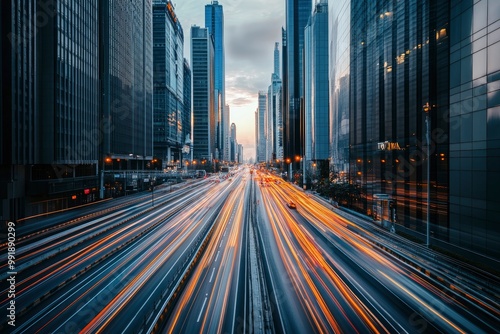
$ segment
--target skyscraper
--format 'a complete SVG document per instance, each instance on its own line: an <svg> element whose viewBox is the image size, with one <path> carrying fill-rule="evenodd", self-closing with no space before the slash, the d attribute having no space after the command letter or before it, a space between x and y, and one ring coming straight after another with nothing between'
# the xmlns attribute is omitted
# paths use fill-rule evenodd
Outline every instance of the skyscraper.
<svg viewBox="0 0 500 334"><path fill-rule="evenodd" d="M285 134L284 151L284 156L290 158L295 162L295 157L303 155L303 116L301 116L301 101L304 83L303 74L304 29L311 14L312 4L312 0L287 0L285 17L286 21L286 65L283 69L286 73L286 80L284 80L287 86L285 92L287 95L282 97L287 100L284 111Z"/></svg>
<svg viewBox="0 0 500 334"><path fill-rule="evenodd" d="M153 157L153 85L152 4L151 0L124 2L109 0L99 1L100 7L100 47L101 103L101 116L103 120L109 123L109 131L104 131L101 149L102 172L109 171L105 182L121 182L122 192L139 189L143 186L140 171L144 170ZM122 170L135 171L134 175L121 174L118 180L112 175L111 170Z"/></svg>
<svg viewBox="0 0 500 334"><path fill-rule="evenodd" d="M274 51L274 71L271 76L271 84L268 88L267 123L268 121L267 130L267 155L269 160L283 159L282 127L282 119L281 96L282 82L279 75L280 66L279 65L280 60L279 51L279 43L276 41Z"/></svg>
<svg viewBox="0 0 500 334"><path fill-rule="evenodd" d="M99 57L98 38L99 30L98 1L75 2L1 1L0 6L1 18L0 23L1 67L0 170L0 217L14 221L25 216L57 210L98 199L98 185L97 166L99 158L98 149L103 133L109 128L99 120Z"/></svg>
<svg viewBox="0 0 500 334"><path fill-rule="evenodd" d="M162 159L164 167L175 165L174 161L181 159L181 149L184 143L186 133L184 117L184 58L183 54L184 44L184 36L182 27L174 11L174 7L170 1L155 1L153 7L153 56L154 72L153 76L154 84L154 149L155 157Z"/></svg>
<svg viewBox="0 0 500 334"><path fill-rule="evenodd" d="M183 77L184 79L184 108L182 120L182 130L183 146L189 138L189 142L191 142L192 136L192 118L191 116L192 112L191 108L192 96L191 97L192 89L192 75L190 67L188 62L186 58L184 58L184 67L183 65L184 73ZM183 157L181 157L180 160L181 162Z"/></svg>
<svg viewBox="0 0 500 334"><path fill-rule="evenodd" d="M238 145L236 135L236 124L232 122L230 129L230 146L229 144L230 150L230 157L229 161L234 162L238 162Z"/></svg>
<svg viewBox="0 0 500 334"><path fill-rule="evenodd" d="M257 163L264 162L268 161L267 152L267 122L268 124L267 115L267 95L265 91L259 91L258 96L258 107L257 114L258 112L257 126L258 130L257 145Z"/></svg>
<svg viewBox="0 0 500 334"><path fill-rule="evenodd" d="M381 0L351 1L350 104L349 134L350 138L350 182L358 187L359 197L353 199L351 205L357 209L374 215L376 219L394 222L399 229L407 233L421 236L426 233L427 193L427 182L431 184L430 209L431 230L434 238L449 241L448 197L448 170L449 128L447 118L449 107L449 37L436 39L435 31L447 30L449 22L449 9L446 3L437 1L422 1L412 0L404 3ZM423 107L427 102L433 106L431 133L436 135L432 142L432 154L428 155ZM393 211L384 216L379 214L387 205L386 198L391 198ZM427 162L430 158L430 180L427 179Z"/></svg>
<svg viewBox="0 0 500 334"><path fill-rule="evenodd" d="M201 160L205 159L209 160L216 159L215 155L216 149L216 118L215 89L214 82L215 78L214 73L214 47L213 40L209 32L208 28L201 28L197 26L191 26L191 55L193 91L193 108L192 112L193 118L193 159Z"/></svg>
<svg viewBox="0 0 500 334"><path fill-rule="evenodd" d="M316 4L313 13L305 30L304 71L305 83L304 104L305 108L304 112L305 116L305 148L304 155L306 170L319 171L323 174L313 177L328 178L329 151L330 147L329 140L330 131L329 106L328 53L328 5L326 0L323 0ZM316 168L312 168L313 164Z"/></svg>
<svg viewBox="0 0 500 334"><path fill-rule="evenodd" d="M275 42L274 57L274 69L273 73L279 76L280 76L280 57L279 46L279 42Z"/></svg>
<svg viewBox="0 0 500 334"><path fill-rule="evenodd" d="M231 139L231 135L229 131L228 134L226 137L226 144L228 145L224 145L223 150L225 151L221 154L223 154L223 157L229 157L230 155L230 149L229 144ZM227 115L227 118L225 118L229 121L230 110L230 106L226 104L224 108L223 114Z"/></svg>
<svg viewBox="0 0 500 334"><path fill-rule="evenodd" d="M224 19L223 6L217 1L215 0L205 6L205 26L213 37L214 45L214 60L215 82L215 88L220 94L220 101L216 101L216 106L221 106L220 113L220 118L218 119L219 137L218 143L217 143L219 151L222 156L217 158L224 160L228 160L228 150L224 148L229 132L229 110L226 110L225 93L225 59L224 36ZM218 94L215 98L219 98Z"/></svg>
<svg viewBox="0 0 500 334"><path fill-rule="evenodd" d="M282 27L282 57L281 55L282 63L282 75L281 73L282 84L280 92L281 126L281 139L282 155L281 159L286 161L288 151L285 151L285 148L288 144L288 132L289 127L287 123L288 121L288 105L289 107L288 98L288 63L287 58L288 54L287 47L287 41L286 30ZM290 156L287 157L290 158Z"/></svg>
<svg viewBox="0 0 500 334"><path fill-rule="evenodd" d="M255 161L258 162L259 150L259 109L258 107L254 113L254 129L255 147Z"/></svg>
<svg viewBox="0 0 500 334"><path fill-rule="evenodd" d="M342 180L346 180L348 169L349 171L349 106L350 60L351 0L334 1L330 0L328 4L329 12L329 55L330 115L330 146L331 164L338 177Z"/></svg>
<svg viewBox="0 0 500 334"><path fill-rule="evenodd" d="M435 165L449 166L449 228L447 236L452 244L495 259L500 260L500 226L499 222L500 210L500 198L497 193L500 180L500 33L498 27L500 20L500 2L493 0L473 2L465 1L452 1L449 27L445 25L438 27L430 37L436 44L449 39L450 49L450 67L449 96L450 100L449 121L449 154L441 155L442 151L436 151ZM436 112L439 117L440 100L431 100L429 104L436 104ZM448 89L447 85L436 84L443 90ZM440 199L434 196L435 202Z"/></svg>

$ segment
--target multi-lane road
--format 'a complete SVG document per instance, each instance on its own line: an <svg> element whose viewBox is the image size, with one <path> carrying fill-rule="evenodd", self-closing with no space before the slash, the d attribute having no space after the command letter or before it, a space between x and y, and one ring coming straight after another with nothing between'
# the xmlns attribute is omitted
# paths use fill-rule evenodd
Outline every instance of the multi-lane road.
<svg viewBox="0 0 500 334"><path fill-rule="evenodd" d="M154 206L150 194L140 194L25 222L16 226L16 327L9 326L6 309L12 299L8 293L6 244L0 245L1 307L5 315L0 321L0 332L27 333L198 333L232 333L395 332L422 333L426 332L491 333L500 328L500 280L496 276L448 258L332 207L327 203L263 171L253 171L241 169L229 178L212 177L187 183L174 189L155 190Z"/></svg>

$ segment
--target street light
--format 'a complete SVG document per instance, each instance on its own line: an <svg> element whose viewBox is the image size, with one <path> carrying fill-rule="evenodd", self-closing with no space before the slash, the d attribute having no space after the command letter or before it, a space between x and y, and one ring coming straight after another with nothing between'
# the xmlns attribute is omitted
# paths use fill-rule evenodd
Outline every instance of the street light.
<svg viewBox="0 0 500 334"><path fill-rule="evenodd" d="M154 178L151 178L151 185L152 201L152 207L154 207L154 180L155 182Z"/></svg>
<svg viewBox="0 0 500 334"><path fill-rule="evenodd" d="M288 173L287 177L288 181L291 181L291 160L290 158L286 158L286 162L288 165Z"/></svg>
<svg viewBox="0 0 500 334"><path fill-rule="evenodd" d="M430 245L430 130L431 124L430 113L432 108L428 102L423 106L423 112L425 113L426 127L427 152L427 215L426 220L427 218L426 231L426 246L429 247Z"/></svg>
<svg viewBox="0 0 500 334"><path fill-rule="evenodd" d="M112 163L112 159L110 157L106 157L105 160L103 171L103 184L104 188L105 188L106 182L106 167L107 165ZM102 189L105 191L104 197L106 197L107 194L105 193L109 193L105 190L107 189ZM111 184L110 182L110 187L108 188L111 188ZM108 179L110 179L109 177Z"/></svg>

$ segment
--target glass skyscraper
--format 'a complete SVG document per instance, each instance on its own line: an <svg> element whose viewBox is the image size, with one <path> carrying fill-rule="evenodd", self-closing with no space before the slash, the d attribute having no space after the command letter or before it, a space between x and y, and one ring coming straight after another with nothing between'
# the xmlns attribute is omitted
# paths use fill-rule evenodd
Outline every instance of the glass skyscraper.
<svg viewBox="0 0 500 334"><path fill-rule="evenodd" d="M257 162L267 162L267 125L268 121L267 116L267 95L265 91L260 91L258 94L258 108L257 110L258 116L256 125L258 130L257 143Z"/></svg>
<svg viewBox="0 0 500 334"><path fill-rule="evenodd" d="M448 200L449 196L448 165L448 144L449 132L447 118L448 113L449 41L446 32L449 28L449 10L446 2L410 0L404 2L361 0L351 2L350 77L350 119L349 124L350 146L350 182L360 191L356 196L352 196L349 204L354 208L370 215L374 214L380 198L388 197L393 201L394 211L389 218L408 233L416 232L421 235L426 233L427 182L431 182L430 213L432 238L449 241ZM427 102L432 106L431 153L428 157L423 107ZM430 180L427 180L427 161L430 157ZM436 36L436 32L444 31L442 35Z"/></svg>
<svg viewBox="0 0 500 334"><path fill-rule="evenodd" d="M324 0L316 4L312 15L308 24L305 29L305 62L304 66L305 76L305 94L304 98L305 112L305 149L304 156L306 160L306 165L311 164L313 160L317 163L321 161L327 162L329 158L329 151L330 147L329 140L330 131L329 108L329 101L328 68L329 64L328 51L328 3Z"/></svg>
<svg viewBox="0 0 500 334"><path fill-rule="evenodd" d="M173 166L174 162L181 159L181 149L184 144L186 131L182 127L187 125L184 120L184 61L183 51L184 47L184 35L182 27L174 11L171 1L155 1L153 5L153 57L154 71L153 75L154 89L154 100L153 104L154 112L153 126L154 130L154 151L155 157L162 159L164 167Z"/></svg>
<svg viewBox="0 0 500 334"><path fill-rule="evenodd" d="M450 38L450 78L449 91L450 101L449 124L450 145L449 152L449 170L450 183L449 188L450 209L449 226L449 241L453 244L500 260L500 197L497 192L500 181L500 2L495 0L467 1L451 1L451 14L449 27L443 27L435 32L433 37L438 40Z"/></svg>
<svg viewBox="0 0 500 334"><path fill-rule="evenodd" d="M303 140L302 129L304 120L301 114L301 101L303 89L303 61L304 39L304 29L311 14L312 4L312 0L287 0L285 16L286 22L286 40L283 45L286 47L286 60L283 65L283 71L287 73L283 75L284 93L283 99L285 99L283 113L284 111L284 156L295 161L295 156L302 156L303 152Z"/></svg>
<svg viewBox="0 0 500 334"><path fill-rule="evenodd" d="M225 160L229 160L228 154L229 150L225 147L229 134L229 110L225 108L226 104L225 99L225 59L224 36L224 19L223 6L219 4L219 2L215 0L205 6L205 26L213 37L214 41L214 54L215 88L220 94L221 101L216 101L216 107L220 106L220 118L217 120L219 131L217 146L222 157L216 157ZM217 100L219 97L217 94L216 96Z"/></svg>
<svg viewBox="0 0 500 334"><path fill-rule="evenodd" d="M283 153L282 142L282 122L281 97L280 93L282 88L282 83L279 74L280 68L279 64L280 60L279 55L279 43L276 41L274 52L274 70L271 76L271 84L268 88L268 95L267 100L268 104L267 109L267 120L268 124L267 129L267 155L269 160L274 160L278 159L282 160Z"/></svg>
<svg viewBox="0 0 500 334"><path fill-rule="evenodd" d="M184 103L183 101L184 108L182 122L182 132L183 144L185 144L189 137L191 143L192 130L191 115L191 106L192 96L191 98L192 90L192 78L191 69L188 62L186 58L184 58L184 67L183 65L184 73L183 77L184 79L184 95L183 93Z"/></svg>
<svg viewBox="0 0 500 334"><path fill-rule="evenodd" d="M104 132L102 147L102 159L111 158L113 162L113 169L143 169L145 160L151 160L153 156L153 59L152 0L146 0L127 2L104 0L100 2L100 43L101 47L102 113L103 119L109 122L110 131Z"/></svg>
<svg viewBox="0 0 500 334"><path fill-rule="evenodd" d="M498 60L500 53L500 4L494 0L466 1L360 1L343 0L329 2L330 74L331 158L337 177L351 184L352 190L348 206L376 218L383 200L390 202L389 215L384 218L394 223L397 231L425 240L427 232L427 204L429 199L430 241L432 245L473 259L487 262L499 257L500 229L497 225L500 205L495 186L500 183L498 148L500 128L498 119L500 68ZM425 109L430 117L429 143L426 138ZM430 197L426 196L429 184Z"/></svg>
<svg viewBox="0 0 500 334"><path fill-rule="evenodd" d="M216 147L216 124L214 76L214 47L212 39L207 28L201 28L197 26L191 26L191 51L192 79L193 85L192 90L193 108L192 112L193 118L193 135L192 137L193 145L192 159L202 160L204 159L212 161L215 157Z"/></svg>
<svg viewBox="0 0 500 334"><path fill-rule="evenodd" d="M0 183L0 217L14 221L22 217L62 209L95 200L98 196L98 179L97 175L98 149L103 130L99 117L99 55L98 50L99 19L98 1L73 2L53 1L53 2L10 0L0 2L1 25L1 86Z"/></svg>
<svg viewBox="0 0 500 334"><path fill-rule="evenodd" d="M347 180L347 173L349 169L349 103L350 61L351 0L329 0L328 6L329 10L329 57L330 61L329 66L330 102L330 146L331 163L338 178L343 181Z"/></svg>

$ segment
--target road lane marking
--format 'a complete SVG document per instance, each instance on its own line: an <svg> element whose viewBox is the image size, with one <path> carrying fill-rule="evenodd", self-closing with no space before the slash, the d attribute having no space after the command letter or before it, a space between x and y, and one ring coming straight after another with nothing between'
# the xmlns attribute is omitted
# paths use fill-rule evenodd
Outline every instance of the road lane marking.
<svg viewBox="0 0 500 334"><path fill-rule="evenodd" d="M218 251L215 259L214 262L216 262L218 258L220 251Z"/></svg>
<svg viewBox="0 0 500 334"><path fill-rule="evenodd" d="M207 297L205 297L203 304L198 317L197 320L197 322L199 322L205 306L207 299Z"/></svg>
<svg viewBox="0 0 500 334"><path fill-rule="evenodd" d="M215 267L214 267L210 278L209 283L213 282L212 281L215 269Z"/></svg>

